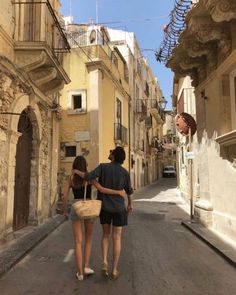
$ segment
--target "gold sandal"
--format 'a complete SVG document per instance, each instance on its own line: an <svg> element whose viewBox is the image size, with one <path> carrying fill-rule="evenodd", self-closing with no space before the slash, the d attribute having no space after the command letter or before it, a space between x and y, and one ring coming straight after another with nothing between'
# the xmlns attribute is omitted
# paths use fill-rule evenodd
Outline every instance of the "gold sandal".
<svg viewBox="0 0 236 295"><path fill-rule="evenodd" d="M111 280L116 280L119 276L120 275L119 271L117 271L111 274Z"/></svg>
<svg viewBox="0 0 236 295"><path fill-rule="evenodd" d="M108 264L107 263L103 263L102 265L102 269L101 270L102 274L104 277L108 277L109 276L108 271Z"/></svg>

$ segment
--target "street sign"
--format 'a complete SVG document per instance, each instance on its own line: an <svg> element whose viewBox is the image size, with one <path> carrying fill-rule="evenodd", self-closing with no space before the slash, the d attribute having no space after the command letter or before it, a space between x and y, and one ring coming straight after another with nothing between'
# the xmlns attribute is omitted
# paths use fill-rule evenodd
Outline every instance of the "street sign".
<svg viewBox="0 0 236 295"><path fill-rule="evenodd" d="M186 159L194 159L194 152L193 151L191 152L186 152L185 155Z"/></svg>

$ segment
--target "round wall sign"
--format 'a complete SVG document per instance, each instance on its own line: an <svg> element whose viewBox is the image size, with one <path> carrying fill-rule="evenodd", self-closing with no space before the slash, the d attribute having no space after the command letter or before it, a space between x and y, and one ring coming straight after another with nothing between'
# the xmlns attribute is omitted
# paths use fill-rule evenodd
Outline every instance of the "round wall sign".
<svg viewBox="0 0 236 295"><path fill-rule="evenodd" d="M190 134L189 133L190 127L191 129L191 135L194 135L196 131L197 126L196 123L195 119L189 114L184 112L180 113L182 114L177 114L175 118L175 122L176 128L181 134L186 136Z"/></svg>

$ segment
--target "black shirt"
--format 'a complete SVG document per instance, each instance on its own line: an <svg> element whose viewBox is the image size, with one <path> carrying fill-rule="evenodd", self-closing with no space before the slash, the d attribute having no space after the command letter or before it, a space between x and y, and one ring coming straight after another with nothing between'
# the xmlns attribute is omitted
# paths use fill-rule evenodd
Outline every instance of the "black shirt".
<svg viewBox="0 0 236 295"><path fill-rule="evenodd" d="M98 182L104 187L116 190L120 190L124 189L128 196L134 192L131 186L130 176L127 170L120 165L121 164L114 162L109 163L104 163L99 165L92 171L85 174L85 179L88 181L98 178ZM111 195L100 193L98 190L98 199L102 201L102 209L109 212L119 212L125 210L125 199L118 195Z"/></svg>
<svg viewBox="0 0 236 295"><path fill-rule="evenodd" d="M84 199L84 191L85 187L83 186L77 188L76 187L72 187L72 190L74 195L74 199ZM91 199L91 186L89 183L87 186L86 197L86 199Z"/></svg>

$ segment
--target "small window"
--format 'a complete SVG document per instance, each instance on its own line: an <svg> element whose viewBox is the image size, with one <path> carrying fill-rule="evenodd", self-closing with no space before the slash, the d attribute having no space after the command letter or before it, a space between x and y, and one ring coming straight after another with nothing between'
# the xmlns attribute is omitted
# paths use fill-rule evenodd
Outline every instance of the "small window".
<svg viewBox="0 0 236 295"><path fill-rule="evenodd" d="M82 96L81 94L79 95L72 95L72 101L73 109L81 109L82 107Z"/></svg>
<svg viewBox="0 0 236 295"><path fill-rule="evenodd" d="M68 114L82 114L86 113L87 109L87 97L86 90L72 90L69 92L68 99Z"/></svg>
<svg viewBox="0 0 236 295"><path fill-rule="evenodd" d="M96 39L96 31L94 30L92 30L90 34L90 41L91 45L93 43L95 43Z"/></svg>
<svg viewBox="0 0 236 295"><path fill-rule="evenodd" d="M65 156L68 157L76 157L76 146L66 146L65 149Z"/></svg>

